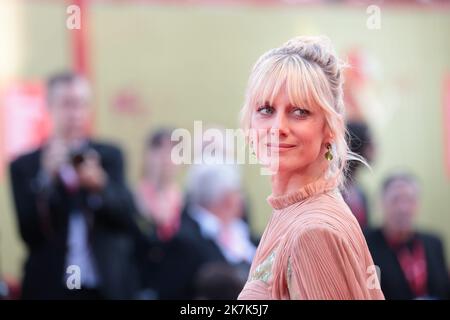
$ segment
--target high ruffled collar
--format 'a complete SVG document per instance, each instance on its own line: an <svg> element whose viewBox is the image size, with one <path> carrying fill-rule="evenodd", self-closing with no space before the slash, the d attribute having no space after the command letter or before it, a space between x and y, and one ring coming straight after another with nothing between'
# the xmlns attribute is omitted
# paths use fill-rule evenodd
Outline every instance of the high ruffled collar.
<svg viewBox="0 0 450 320"><path fill-rule="evenodd" d="M280 196L275 196L272 194L267 198L267 202L271 205L272 208L276 210L280 210L313 196L331 191L337 188L337 179L328 179L322 178L306 185L299 189Z"/></svg>

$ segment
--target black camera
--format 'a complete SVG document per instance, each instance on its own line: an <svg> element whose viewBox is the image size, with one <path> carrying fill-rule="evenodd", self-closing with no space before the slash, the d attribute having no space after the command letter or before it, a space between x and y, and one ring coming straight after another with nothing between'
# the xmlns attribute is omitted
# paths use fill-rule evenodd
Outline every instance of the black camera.
<svg viewBox="0 0 450 320"><path fill-rule="evenodd" d="M85 161L87 157L94 157L98 156L97 152L95 150L86 146L84 147L78 148L71 151L70 156L70 161L72 165L76 168L81 165Z"/></svg>

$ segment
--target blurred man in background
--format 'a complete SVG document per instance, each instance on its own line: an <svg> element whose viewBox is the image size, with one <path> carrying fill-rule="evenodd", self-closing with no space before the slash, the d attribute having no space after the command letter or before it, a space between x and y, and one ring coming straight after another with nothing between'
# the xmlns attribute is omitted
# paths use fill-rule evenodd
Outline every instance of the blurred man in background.
<svg viewBox="0 0 450 320"><path fill-rule="evenodd" d="M213 250L221 255L229 264L251 263L255 252L255 248L250 239L251 235L248 225L243 221L244 205L240 173L237 166L220 164L214 165L202 164L204 165L193 165L190 170L187 185L188 195L190 202L186 214L183 218L182 231L191 240L198 240L199 244L211 241Z"/></svg>
<svg viewBox="0 0 450 320"><path fill-rule="evenodd" d="M390 176L384 182L381 195L383 215L383 224L381 229L373 230L366 235L367 240L374 262L381 270L381 287L386 299L450 299L450 281L442 243L438 237L431 234L419 231L414 225L414 221L418 213L420 200L420 189L417 181L411 174L398 173Z"/></svg>
<svg viewBox="0 0 450 320"><path fill-rule="evenodd" d="M236 292L236 298L248 275L250 264L255 252L255 246L252 242L249 227L243 220L244 205L241 193L240 174L237 167L232 165L210 164L200 164L192 166L188 174L187 189L188 203L183 213L180 230L172 240L165 244L160 252L162 256L154 266L148 268L154 271L148 284L158 292L158 298L165 299L189 299L213 297L217 299L229 298L230 293ZM205 287L205 279L210 279L208 275L217 275L215 283Z"/></svg>
<svg viewBox="0 0 450 320"><path fill-rule="evenodd" d="M132 260L133 244L130 234L131 215L134 211L132 197L126 186L122 153L116 146L96 142L89 137L88 128L91 117L90 99L91 95L89 83L83 76L68 72L53 75L48 81L47 90L49 110L53 126L53 133L42 148L20 157L13 162L10 167L12 187L20 234L28 250L22 287L22 298L27 299L110 299L131 297L135 285Z"/></svg>
<svg viewBox="0 0 450 320"><path fill-rule="evenodd" d="M233 165L215 164L192 165L188 175L187 188L187 195L189 199L189 204L183 217L181 229L179 236L183 241L189 245L196 254L185 258L191 268L190 273L186 273L185 281L190 285L194 286L201 274L202 267L212 262L222 262L232 266L239 272L244 283L248 273L256 248L252 242L249 227L243 220L244 208L240 173L237 167ZM222 293L227 292L224 287ZM194 292L194 296L201 294ZM229 285L233 284L230 280Z"/></svg>

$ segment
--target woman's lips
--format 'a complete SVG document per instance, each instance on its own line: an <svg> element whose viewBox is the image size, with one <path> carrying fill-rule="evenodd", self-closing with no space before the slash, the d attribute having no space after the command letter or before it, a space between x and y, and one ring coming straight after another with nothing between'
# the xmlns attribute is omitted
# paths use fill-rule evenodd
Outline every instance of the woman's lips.
<svg viewBox="0 0 450 320"><path fill-rule="evenodd" d="M294 144L281 143L275 144L268 143L267 146L268 148L277 150L282 151L291 149L297 146Z"/></svg>

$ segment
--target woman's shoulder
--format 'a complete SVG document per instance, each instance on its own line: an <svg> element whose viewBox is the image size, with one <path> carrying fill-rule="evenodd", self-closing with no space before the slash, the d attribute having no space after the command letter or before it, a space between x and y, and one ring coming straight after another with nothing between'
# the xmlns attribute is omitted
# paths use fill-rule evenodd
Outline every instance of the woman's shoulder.
<svg viewBox="0 0 450 320"><path fill-rule="evenodd" d="M286 252L290 257L292 254L297 255L301 252L305 253L309 252L312 254L319 254L327 252L342 252L339 254L348 254L359 257L361 259L365 259L364 250L364 239L360 230L353 228L348 228L328 219L322 219L312 219L305 224L296 226L290 230L289 234L285 238L285 244Z"/></svg>
<svg viewBox="0 0 450 320"><path fill-rule="evenodd" d="M306 214L303 216L301 220L297 221L293 224L291 229L289 233L289 237L293 240L297 241L303 237L310 235L317 236L323 235L334 237L341 237L341 235L346 234L341 221L339 221L331 216L321 211L316 213Z"/></svg>
<svg viewBox="0 0 450 320"><path fill-rule="evenodd" d="M358 222L348 206L343 199L338 190L332 193L323 194L309 201L303 205L298 206L297 210L300 214L295 218L302 223L297 224L299 228L322 228L330 230L339 230L350 226L354 227L358 226Z"/></svg>
<svg viewBox="0 0 450 320"><path fill-rule="evenodd" d="M306 204L301 210L301 214L297 215L290 227L289 233L290 242L294 242L311 236L315 237L340 239L346 242L353 243L358 240L362 241L363 238L361 229L355 217L340 195L323 195Z"/></svg>

